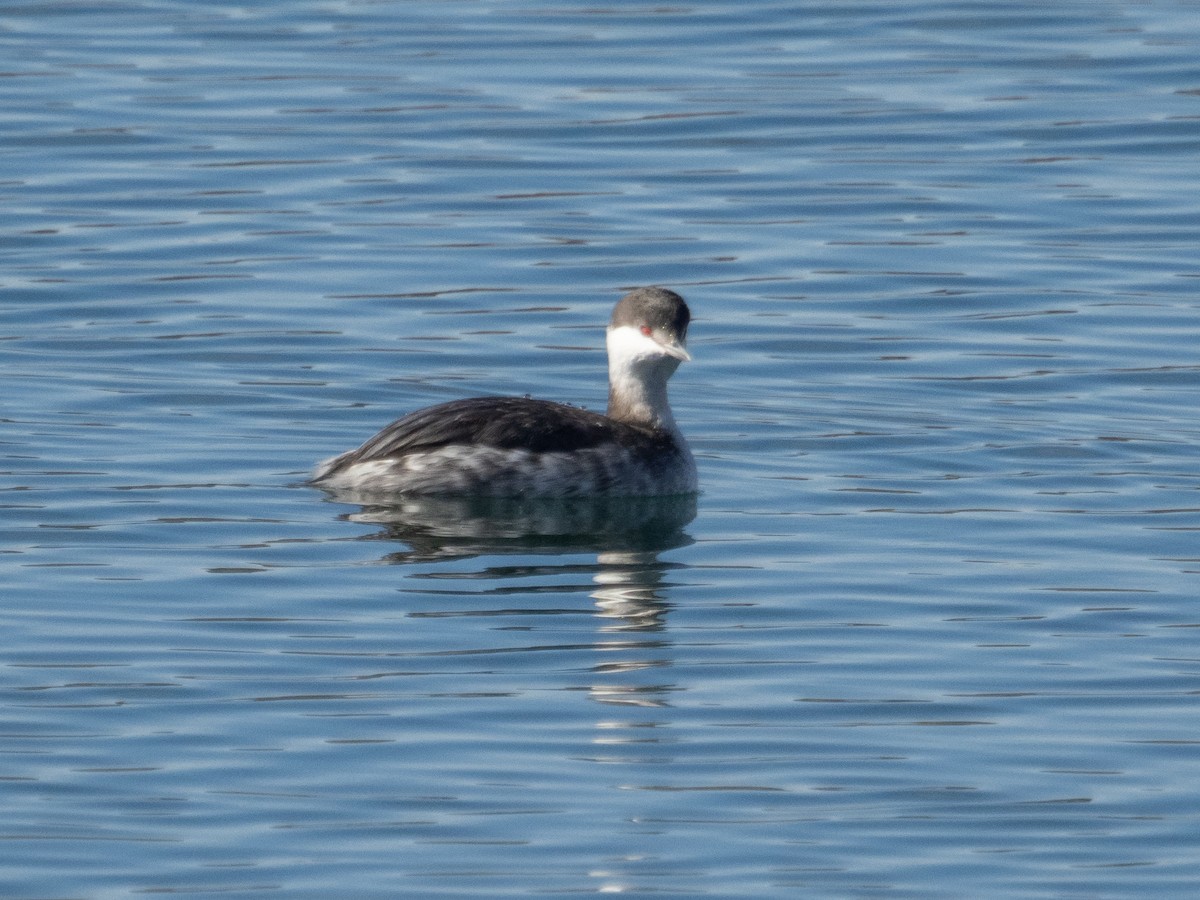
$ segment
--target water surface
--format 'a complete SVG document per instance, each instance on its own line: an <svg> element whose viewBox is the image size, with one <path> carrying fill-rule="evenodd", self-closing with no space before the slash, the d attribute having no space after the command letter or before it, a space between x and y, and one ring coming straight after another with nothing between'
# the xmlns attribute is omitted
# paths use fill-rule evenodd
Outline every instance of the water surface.
<svg viewBox="0 0 1200 900"><path fill-rule="evenodd" d="M1200 362L1196 358L1200 23L1190 3L700 3L683 6L364 2L221 5L137 1L0 5L0 263L0 522L5 646L0 658L0 894L18 900L175 895L330 897L628 894L845 897L1192 897L1197 889L1197 619ZM674 409L698 456L704 492L695 503L486 510L441 504L357 504L302 485L308 468L414 407L476 393L533 394L600 408L605 401L603 323L624 289L653 282L682 291L694 312L690 362L673 380Z"/></svg>

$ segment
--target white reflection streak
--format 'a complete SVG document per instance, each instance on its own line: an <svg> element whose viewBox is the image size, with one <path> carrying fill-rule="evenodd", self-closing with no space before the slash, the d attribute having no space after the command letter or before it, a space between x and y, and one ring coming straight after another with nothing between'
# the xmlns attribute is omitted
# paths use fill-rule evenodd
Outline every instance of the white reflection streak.
<svg viewBox="0 0 1200 900"><path fill-rule="evenodd" d="M598 674L619 675L668 666L670 662L661 658L632 658L637 651L664 649L665 643L659 639L636 639L635 633L660 632L667 607L656 591L662 580L662 568L654 551L621 551L598 554L600 569L593 579L600 587L592 595L597 607L597 616L604 621L600 628L601 634L626 635L624 639L598 640L595 645L598 652L606 654L622 654L624 658L600 661L592 670ZM664 696L665 686L604 683L592 685L589 691L592 700L603 703L647 707L667 706ZM599 723L598 728L630 727L626 724ZM597 740L597 743L617 743L615 736Z"/></svg>
<svg viewBox="0 0 1200 900"><path fill-rule="evenodd" d="M653 564L657 562L657 553L650 551L622 551L602 553L597 556L601 570L593 579L601 588L592 594L602 618L621 620L615 624L605 625L601 630L607 632L620 631L660 624L658 620L664 610L662 602L654 590L661 579L661 573L655 570Z"/></svg>

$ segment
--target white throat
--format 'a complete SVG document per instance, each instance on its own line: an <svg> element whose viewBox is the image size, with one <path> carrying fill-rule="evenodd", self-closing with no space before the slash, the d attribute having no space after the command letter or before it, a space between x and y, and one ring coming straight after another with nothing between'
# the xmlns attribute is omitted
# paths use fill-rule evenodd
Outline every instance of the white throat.
<svg viewBox="0 0 1200 900"><path fill-rule="evenodd" d="M679 434L667 398L667 382L680 363L679 359L671 356L656 342L630 325L608 329L606 340L609 364L609 395L608 416L632 424L659 428Z"/></svg>

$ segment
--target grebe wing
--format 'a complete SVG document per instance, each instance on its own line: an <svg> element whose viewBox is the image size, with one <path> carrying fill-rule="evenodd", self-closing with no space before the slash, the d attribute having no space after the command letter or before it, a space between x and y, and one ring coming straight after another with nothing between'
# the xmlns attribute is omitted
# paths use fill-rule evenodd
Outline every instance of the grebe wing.
<svg viewBox="0 0 1200 900"><path fill-rule="evenodd" d="M535 452L574 452L618 440L635 444L653 439L641 430L615 422L595 412L549 401L508 397L484 397L452 401L418 410L391 423L351 454L355 462L384 459L447 446L477 446Z"/></svg>

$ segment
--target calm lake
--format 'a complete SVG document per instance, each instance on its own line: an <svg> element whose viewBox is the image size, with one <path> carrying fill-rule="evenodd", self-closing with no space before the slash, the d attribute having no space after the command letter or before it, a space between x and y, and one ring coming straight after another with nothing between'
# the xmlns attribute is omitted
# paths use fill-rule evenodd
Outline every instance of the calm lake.
<svg viewBox="0 0 1200 900"><path fill-rule="evenodd" d="M0 895L8 900L174 896L317 898L650 896L892 898L1192 898L1200 889L1200 6L1187 0L639 3L352 0L0 2ZM603 327L618 296L646 283L679 290L693 308L689 361L672 380L672 405L698 459L703 492L696 500L480 508L441 501L357 505L303 484L315 461L353 447L405 411L463 396L524 393L602 409L607 394Z"/></svg>

